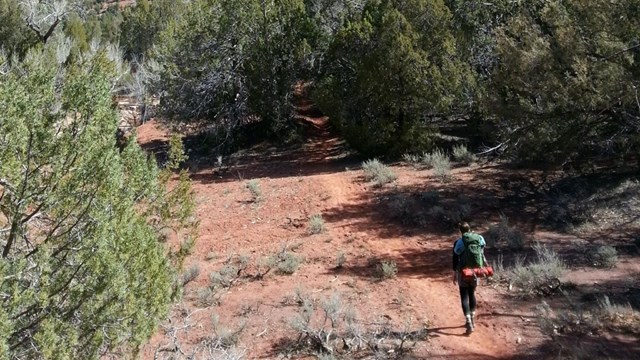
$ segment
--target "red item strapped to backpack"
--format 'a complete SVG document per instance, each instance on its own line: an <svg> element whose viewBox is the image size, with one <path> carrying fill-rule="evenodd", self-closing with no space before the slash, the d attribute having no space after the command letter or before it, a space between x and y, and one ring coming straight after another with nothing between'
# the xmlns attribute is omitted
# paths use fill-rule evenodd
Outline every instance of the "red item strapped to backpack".
<svg viewBox="0 0 640 360"><path fill-rule="evenodd" d="M484 266L486 267L478 268L466 268L462 269L462 275L464 279L468 280L472 280L479 277L489 277L493 276L494 272L493 268L490 266Z"/></svg>

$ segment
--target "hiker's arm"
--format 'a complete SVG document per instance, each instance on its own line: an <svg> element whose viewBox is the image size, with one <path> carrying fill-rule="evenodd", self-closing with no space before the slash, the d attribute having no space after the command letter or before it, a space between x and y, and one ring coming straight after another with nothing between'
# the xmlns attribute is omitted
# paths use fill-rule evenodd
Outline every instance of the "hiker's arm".
<svg viewBox="0 0 640 360"><path fill-rule="evenodd" d="M459 256L454 250L452 253L452 268L454 272L457 271L459 260Z"/></svg>
<svg viewBox="0 0 640 360"><path fill-rule="evenodd" d="M459 260L459 256L460 255L456 254L455 249L452 251L452 255L453 273L453 280L454 286L457 282L457 269Z"/></svg>

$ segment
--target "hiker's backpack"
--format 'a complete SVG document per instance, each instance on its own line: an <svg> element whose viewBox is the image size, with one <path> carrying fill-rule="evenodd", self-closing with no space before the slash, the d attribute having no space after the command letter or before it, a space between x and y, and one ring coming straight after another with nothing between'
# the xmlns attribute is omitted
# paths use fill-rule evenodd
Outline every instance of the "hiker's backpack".
<svg viewBox="0 0 640 360"><path fill-rule="evenodd" d="M463 268L481 268L485 266L484 261L483 250L481 245L482 237L478 234L472 232L468 232L462 235L462 239L464 246L464 251L462 254L462 262Z"/></svg>

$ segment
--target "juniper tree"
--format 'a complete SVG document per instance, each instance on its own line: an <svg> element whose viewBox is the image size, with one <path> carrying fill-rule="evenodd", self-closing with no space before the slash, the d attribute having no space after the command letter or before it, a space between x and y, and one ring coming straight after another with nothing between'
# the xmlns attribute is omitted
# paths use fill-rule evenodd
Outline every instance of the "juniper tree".
<svg viewBox="0 0 640 360"><path fill-rule="evenodd" d="M118 115L112 104L111 90L115 67L106 50L99 49L70 63L65 60L70 50L52 40L43 47L29 51L23 62L4 66L0 79L0 358L59 359L96 358L117 348L134 349L148 339L155 330L158 321L167 315L169 305L177 294L175 270L184 251L169 252L159 243L161 226L178 229L179 239L191 238L193 226L191 192L184 173L169 193L166 189L171 173L181 159L180 152L173 152L165 170L159 170L132 139L121 152L116 146L115 137Z"/></svg>
<svg viewBox="0 0 640 360"><path fill-rule="evenodd" d="M286 136L293 127L293 107L291 98L300 68L307 50L307 33L311 31L305 15L303 0L274 1L198 0L187 5L184 15L180 17L161 34L155 53L161 68L161 76L157 89L161 95L162 108L172 117L186 121L203 120L223 130L225 137L240 125L252 122L261 124L263 134Z"/></svg>
<svg viewBox="0 0 640 360"><path fill-rule="evenodd" d="M496 57L500 60L491 75L489 113L495 115L502 137L521 159L559 163L602 154L623 156L640 150L640 103L637 98L640 84L640 30L640 8L637 1L614 2L602 0L576 1L559 1L530 1L521 3L502 26L495 30Z"/></svg>
<svg viewBox="0 0 640 360"><path fill-rule="evenodd" d="M417 0L407 1L385 0L372 0L367 2L362 12L351 18L335 37L327 55L328 64L322 80L318 86L315 97L323 110L358 150L370 154L397 153L427 149L432 146L434 130L432 120L444 118L450 114L463 87L471 79L468 66L458 58L455 40L451 31L451 14L442 0Z"/></svg>

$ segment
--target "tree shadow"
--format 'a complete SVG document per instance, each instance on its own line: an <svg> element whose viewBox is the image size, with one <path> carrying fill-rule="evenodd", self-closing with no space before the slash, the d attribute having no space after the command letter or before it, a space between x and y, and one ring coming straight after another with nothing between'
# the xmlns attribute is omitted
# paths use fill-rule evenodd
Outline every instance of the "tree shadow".
<svg viewBox="0 0 640 360"><path fill-rule="evenodd" d="M401 277L426 278L436 281L448 282L451 281L451 261L452 254L449 248L434 250L424 250L418 249L405 251L396 256L374 257L366 259L360 259L352 261L352 264L344 265L339 268L329 268L326 273L332 275L345 274L356 276L376 282L384 280L379 273L378 267L381 261L387 261L391 260L395 262L397 266L397 272L395 276Z"/></svg>
<svg viewBox="0 0 640 360"><path fill-rule="evenodd" d="M516 294L501 292L508 302L520 301L529 304L533 302L544 303L552 312L542 311L534 316L494 312L479 314L479 318L498 316L516 317L524 319L542 320L541 325L549 321L553 327L553 331L547 326L540 326L547 339L534 351L548 355L554 354L559 358L571 358L588 359L595 358L618 359L631 359L640 357L640 324L631 329L628 324L633 324L640 310L640 273L634 272L623 278L614 278L607 281L576 284L570 283L559 291L546 296L523 297ZM605 317L599 319L598 314L605 313ZM635 318L630 314L635 311Z"/></svg>
<svg viewBox="0 0 640 360"><path fill-rule="evenodd" d="M160 167L167 162L167 156L170 145L169 144L169 140L161 140L157 139L145 143L141 143L140 146L144 151L153 156L156 161L156 164Z"/></svg>
<svg viewBox="0 0 640 360"><path fill-rule="evenodd" d="M533 351L540 354L552 355L555 359L618 359L623 360L640 358L640 342L635 338L623 338L582 335L574 335L570 336L556 336L546 341Z"/></svg>
<svg viewBox="0 0 640 360"><path fill-rule="evenodd" d="M464 333L463 333L448 331L445 330L465 329L465 325L463 324L464 325L447 327L431 328L427 329L429 336L433 337L448 336L464 337L468 337L470 336Z"/></svg>

